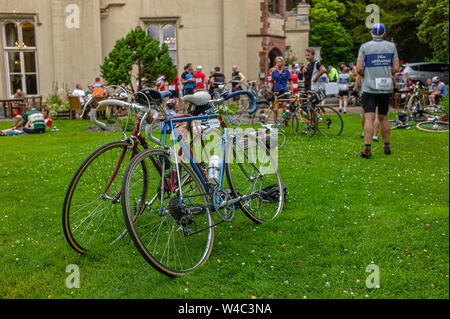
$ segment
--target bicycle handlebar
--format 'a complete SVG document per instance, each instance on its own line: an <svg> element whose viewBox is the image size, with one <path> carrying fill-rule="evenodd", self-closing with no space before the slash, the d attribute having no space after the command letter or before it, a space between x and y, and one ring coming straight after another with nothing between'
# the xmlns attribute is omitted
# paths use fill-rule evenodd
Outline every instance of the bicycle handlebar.
<svg viewBox="0 0 450 319"><path fill-rule="evenodd" d="M251 115L255 113L257 109L257 105L256 100L253 94L249 91L241 90L242 91L238 91L230 93L226 92L222 94L220 99L216 100L211 100L210 99L209 104L220 104L227 100L228 100L238 95L245 94L249 96L252 104L252 109L247 114Z"/></svg>

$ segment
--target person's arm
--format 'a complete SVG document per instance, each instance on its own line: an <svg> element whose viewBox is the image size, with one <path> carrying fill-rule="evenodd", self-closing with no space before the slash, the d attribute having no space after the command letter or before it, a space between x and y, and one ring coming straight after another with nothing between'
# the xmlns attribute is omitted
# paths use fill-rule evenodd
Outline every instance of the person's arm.
<svg viewBox="0 0 450 319"><path fill-rule="evenodd" d="M357 63L357 74L362 77L364 76L363 60L362 62L362 60L358 60Z"/></svg>
<svg viewBox="0 0 450 319"><path fill-rule="evenodd" d="M314 79L312 79L312 82L316 83L318 79L319 79L321 75L327 72L326 68L323 66L322 65L318 73Z"/></svg>

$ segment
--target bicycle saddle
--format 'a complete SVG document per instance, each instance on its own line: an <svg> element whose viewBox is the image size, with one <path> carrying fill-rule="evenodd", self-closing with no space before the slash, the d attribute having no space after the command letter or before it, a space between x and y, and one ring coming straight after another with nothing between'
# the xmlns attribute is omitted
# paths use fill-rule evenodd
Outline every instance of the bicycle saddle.
<svg viewBox="0 0 450 319"><path fill-rule="evenodd" d="M208 92L204 91L200 91L195 93L192 95L188 95L183 97L182 100L186 102L188 102L197 106L200 106L207 105L211 99L211 95Z"/></svg>
<svg viewBox="0 0 450 319"><path fill-rule="evenodd" d="M158 91L154 89L145 89L140 91L135 94L135 100L139 103L145 104L145 105L149 103L145 97L146 96L150 102L150 103L155 102L160 102L165 98L173 95L170 91Z"/></svg>

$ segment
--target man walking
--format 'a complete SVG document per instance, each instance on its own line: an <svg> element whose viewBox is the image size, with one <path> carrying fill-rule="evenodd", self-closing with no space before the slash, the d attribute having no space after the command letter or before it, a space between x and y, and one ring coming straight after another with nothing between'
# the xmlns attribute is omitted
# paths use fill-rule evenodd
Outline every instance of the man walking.
<svg viewBox="0 0 450 319"><path fill-rule="evenodd" d="M371 31L372 41L365 43L360 47L357 64L357 71L360 76L363 77L362 86L363 93L362 100L365 115L364 132L364 150L360 156L367 159L371 159L371 144L375 117L375 112L377 108L381 134L384 144L384 152L387 156L391 154L390 143L390 126L388 120L388 115L390 100L393 90L393 75L399 71L399 61L395 43L383 40L385 33L385 25L378 23L373 26Z"/></svg>

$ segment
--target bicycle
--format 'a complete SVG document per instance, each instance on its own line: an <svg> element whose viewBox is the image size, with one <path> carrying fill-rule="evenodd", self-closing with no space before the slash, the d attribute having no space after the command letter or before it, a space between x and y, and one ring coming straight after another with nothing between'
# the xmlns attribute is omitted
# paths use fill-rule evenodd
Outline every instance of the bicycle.
<svg viewBox="0 0 450 319"><path fill-rule="evenodd" d="M147 142L141 134L142 127L145 122L144 114L138 114L132 134L128 138L125 129L123 133L124 139L111 142L99 147L85 159L73 176L66 192L63 204L62 215L63 230L66 240L75 251L81 254L86 254L92 245L94 238L96 238L96 243L100 246L108 242L112 244L124 236L123 219L117 208L121 195L121 178L128 161L141 151L148 148ZM87 108L92 105L90 113L91 121L102 128L106 128L106 124L96 119L97 110L103 107L113 105L124 107L130 105L124 101L107 99L98 103L93 96L83 107L82 119ZM142 170L145 175L148 168L142 166ZM111 238L110 234L116 234L116 238ZM170 91L163 95L168 97ZM157 143L157 139L151 141ZM144 191L147 185L143 185Z"/></svg>
<svg viewBox="0 0 450 319"><path fill-rule="evenodd" d="M173 277L188 273L203 264L209 257L213 244L215 227L222 222L231 222L234 218L237 206L254 222L259 223L272 220L282 212L285 188L281 181L281 177L275 162L263 143L251 134L242 136L236 132L230 132L225 127L220 142L220 157L216 155L209 161L207 170L195 156L178 131L176 124L188 121L205 120L217 118L217 114L202 115L185 118L169 118L161 108L164 119L164 126L161 147L145 150L136 155L128 166L124 175L122 187L122 209L127 228L135 246L146 261L160 273ZM151 184L147 189L149 202L143 201L141 197L143 187L147 182L139 167L144 166L149 168L148 180ZM211 100L211 104L219 104L245 91L232 93L218 100ZM248 112L253 114L256 110L255 98L247 91L254 107ZM171 148L166 144L168 131L170 131L172 143ZM178 155L177 142L183 151L184 159ZM217 213L221 220L215 224L212 213ZM158 92L154 90L152 99L159 99ZM148 107L141 105L132 107L140 107L143 113Z"/></svg>
<svg viewBox="0 0 450 319"><path fill-rule="evenodd" d="M309 122L314 124L315 130L311 133L311 137L315 135L317 131L324 136L341 136L343 129L343 121L342 117L338 111L332 107L320 105L320 102L326 98L324 90L319 90L317 91L309 91L302 94L299 98L299 105L302 109L299 108L299 114L301 110L310 114Z"/></svg>
<svg viewBox="0 0 450 319"><path fill-rule="evenodd" d="M62 216L63 229L66 240L75 251L81 254L86 254L94 246L101 247L106 244L112 245L125 236L127 232L123 223L123 217L118 204L120 203L122 177L129 161L137 154L143 150L149 148L147 141L141 133L144 125L148 140L157 145L161 144L160 140L151 135L151 124L158 121L156 112L150 110L146 113L138 112L131 136L126 136L126 129L123 133L123 139L105 144L97 149L84 160L73 176L67 189L63 203ZM97 110L112 105L119 106L125 108L131 105L124 101L107 99L98 103L94 96L84 105L82 119L86 111L90 108L89 116L92 122L105 130L107 125L96 118ZM161 99L168 98L171 94L168 90L161 93ZM147 100L145 92L141 91L135 94L142 99ZM188 126L188 131L193 139L194 134L192 126ZM227 127L220 116L220 126ZM142 171L147 173L147 167L143 166ZM117 86L110 86L104 89L114 88ZM177 117L187 117L190 115L181 115ZM143 191L148 186L143 185ZM156 101L152 103L160 103Z"/></svg>
<svg viewBox="0 0 450 319"><path fill-rule="evenodd" d="M411 118L407 116L407 115L403 113L398 113L396 120L389 120L391 130L400 129L409 129L414 126L421 131L434 133L437 132L449 132L449 123L441 120L441 116L436 115L423 118ZM409 119L410 120L414 121L419 123L409 123Z"/></svg>
<svg viewBox="0 0 450 319"><path fill-rule="evenodd" d="M319 117L313 109L306 106L300 106L300 100L299 95L295 95L291 98L288 93L281 94L275 98L271 107L258 110L252 118L252 127L255 129L266 128L268 127L272 129L276 128L281 136L283 143L279 146L281 147L285 140L285 133L284 128L289 126L290 122L293 130L293 131L296 136L304 135L310 137L314 135L317 129L317 125L313 120ZM289 107L283 106L283 113L280 114L280 103L289 103Z"/></svg>

